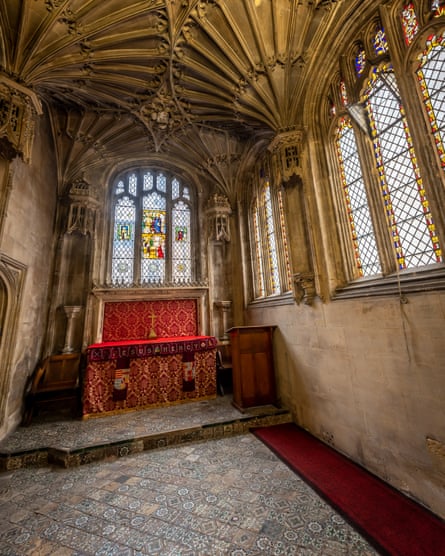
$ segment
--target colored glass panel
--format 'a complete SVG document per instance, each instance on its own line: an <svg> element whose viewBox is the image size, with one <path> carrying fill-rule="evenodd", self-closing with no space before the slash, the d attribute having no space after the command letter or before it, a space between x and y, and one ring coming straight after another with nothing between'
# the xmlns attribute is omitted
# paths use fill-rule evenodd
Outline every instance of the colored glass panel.
<svg viewBox="0 0 445 556"><path fill-rule="evenodd" d="M278 205L279 211L280 227L282 238L283 245L284 249L284 260L286 272L286 284L285 291L290 291L292 282L291 277L291 269L290 264L288 244L287 233L287 227L285 223L284 209L283 200L283 195L282 191L278 191Z"/></svg>
<svg viewBox="0 0 445 556"><path fill-rule="evenodd" d="M142 224L141 245L142 249L141 268L141 280L144 282L163 281L165 277L166 237L166 197L157 191L143 197Z"/></svg>
<svg viewBox="0 0 445 556"><path fill-rule="evenodd" d="M442 261L440 246L422 180L403 107L398 99L400 99L398 88L391 66L387 65L374 70L364 96L371 127L377 168L389 227L393 242L393 248L399 269L412 268Z"/></svg>
<svg viewBox="0 0 445 556"><path fill-rule="evenodd" d="M343 106L347 106L348 104L348 99L346 87L345 83L342 79L340 82L340 93L341 101Z"/></svg>
<svg viewBox="0 0 445 556"><path fill-rule="evenodd" d="M419 25L414 6L412 2L405 5L401 13L401 17L402 29L406 45L409 46L412 42L417 34L419 29Z"/></svg>
<svg viewBox="0 0 445 556"><path fill-rule="evenodd" d="M385 54L388 50L388 46L386 36L383 27L379 26L376 29L375 34L373 40L373 45L376 55L380 55Z"/></svg>
<svg viewBox="0 0 445 556"><path fill-rule="evenodd" d="M445 41L444 36L429 35L426 44L426 48L419 58L420 63L416 73L422 96L423 101L439 157L442 169L445 170L445 150L444 146L445 130Z"/></svg>
<svg viewBox="0 0 445 556"><path fill-rule="evenodd" d="M175 205L172 211L172 234L173 238L172 259L172 274L174 282L187 281L191 280L191 264L192 260L191 255L190 229L191 219L190 209L183 201L179 201Z"/></svg>
<svg viewBox="0 0 445 556"><path fill-rule="evenodd" d="M270 188L269 183L266 183L264 187L263 194L265 212L266 234L266 247L268 258L271 277L271 283L272 293L275 294L280 293L281 288L276 243L276 238L272 204L270 193Z"/></svg>
<svg viewBox="0 0 445 556"><path fill-rule="evenodd" d="M358 51L355 58L355 69L356 73L358 76L362 75L365 69L366 65L366 55L365 51L361 46Z"/></svg>
<svg viewBox="0 0 445 556"><path fill-rule="evenodd" d="M433 0L431 3L431 10L433 14L434 17L439 17L445 15L445 0Z"/></svg>
<svg viewBox="0 0 445 556"><path fill-rule="evenodd" d="M170 179L164 174L151 171L134 171L125 179L119 179L115 187L113 235L113 247L111 265L111 282L116 285L129 286L136 282L140 284L163 283L167 280L177 282L190 282L193 272L191 254L192 239L191 228L192 215L188 200L190 196L190 190L181 184L177 178ZM173 195L178 196L173 207Z"/></svg>
<svg viewBox="0 0 445 556"><path fill-rule="evenodd" d="M336 143L343 190L347 210L349 226L354 250L356 267L360 276L370 276L380 273L381 269L372 221L367 198L354 131L349 118L342 118L339 123Z"/></svg>
<svg viewBox="0 0 445 556"><path fill-rule="evenodd" d="M260 221L260 211L258 202L258 198L254 204L253 215L254 238L255 244L255 259L256 265L255 272L257 280L257 293L258 297L263 297L265 294L264 276L264 272L262 254L262 247Z"/></svg>
<svg viewBox="0 0 445 556"><path fill-rule="evenodd" d="M127 196L119 199L115 205L114 214L113 251L112 258L112 279L113 283L125 285L131 284L133 280L134 238L134 229L136 218L136 211L134 201Z"/></svg>

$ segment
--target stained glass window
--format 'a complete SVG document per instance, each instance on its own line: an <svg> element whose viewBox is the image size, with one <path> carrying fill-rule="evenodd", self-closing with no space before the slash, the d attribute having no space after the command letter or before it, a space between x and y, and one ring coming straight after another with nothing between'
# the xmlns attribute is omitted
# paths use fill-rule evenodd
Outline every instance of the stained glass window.
<svg viewBox="0 0 445 556"><path fill-rule="evenodd" d="M284 293L291 289L291 275L282 196L277 190L273 199L271 188L267 179L262 186L261 190L254 203L252 216L253 224L253 236L255 247L255 257L256 297L262 297Z"/></svg>
<svg viewBox="0 0 445 556"><path fill-rule="evenodd" d="M378 25L375 30L375 33L373 39L373 45L376 55L380 55L385 54L388 50L388 46L386 37L385 32L382 26Z"/></svg>
<svg viewBox="0 0 445 556"><path fill-rule="evenodd" d="M262 238L260 221L261 219L260 208L257 197L254 206L253 217L255 252L256 271L257 297L261 297L265 296L264 270L263 259Z"/></svg>
<svg viewBox="0 0 445 556"><path fill-rule="evenodd" d="M272 294L280 293L280 279L278 265L278 258L276 244L276 240L274 219L271 199L270 194L270 187L268 181L263 188L263 199L265 211L266 237L266 245L270 271L271 275L271 280Z"/></svg>
<svg viewBox="0 0 445 556"><path fill-rule="evenodd" d="M355 69L356 73L358 76L362 75L365 69L366 65L366 54L364 49L361 45L361 47L359 47L355 58Z"/></svg>
<svg viewBox="0 0 445 556"><path fill-rule="evenodd" d="M413 3L409 1L403 8L401 14L401 20L403 33L406 45L409 46L412 42L416 36L419 29L419 25Z"/></svg>
<svg viewBox="0 0 445 556"><path fill-rule="evenodd" d="M189 206L183 201L179 201L173 206L172 217L172 235L173 241L172 268L173 280L176 282L189 280L191 276L191 265L192 261L190 233L191 215Z"/></svg>
<svg viewBox="0 0 445 556"><path fill-rule="evenodd" d="M445 171L445 150L444 146L445 130L445 40L443 35L438 36L434 35L430 35L427 40L425 51L418 57L420 62L417 71L417 76L427 114L442 167Z"/></svg>
<svg viewBox="0 0 445 556"><path fill-rule="evenodd" d="M370 121L376 161L389 229L391 234L394 252L399 269L412 268L442 261L440 246L420 172L394 74L391 65L386 65L374 70L364 94L365 103Z"/></svg>
<svg viewBox="0 0 445 556"><path fill-rule="evenodd" d="M113 284L125 286L141 284L173 282L177 283L190 282L193 276L192 259L192 209L189 188L176 178L172 179L163 173L147 170L141 171L137 170L124 175L117 180L114 193L113 245L111 267L111 280Z"/></svg>
<svg viewBox="0 0 445 556"><path fill-rule="evenodd" d="M114 228L113 237L113 249L112 274L118 284L128 284L133 282L133 268L135 236L136 212L134 200L127 196L123 196L116 201L115 208ZM120 191L120 182L117 188Z"/></svg>
<svg viewBox="0 0 445 556"><path fill-rule="evenodd" d="M377 274L381 271L374 231L367 199L356 141L353 129L349 118L341 118L336 135L337 154L340 166L342 183L347 210L350 231L354 249L355 261L359 276L369 276Z"/></svg>
<svg viewBox="0 0 445 556"><path fill-rule="evenodd" d="M288 244L287 235L287 227L285 221L284 209L283 198L283 192L280 190L278 193L279 222L282 238L284 249L283 253L284 257L285 272L285 276L283 282L283 290L288 291L291 289L291 268L290 264Z"/></svg>
<svg viewBox="0 0 445 556"><path fill-rule="evenodd" d="M340 93L341 101L343 106L347 106L348 104L348 97L346 87L344 80L341 80L340 83Z"/></svg>
<svg viewBox="0 0 445 556"><path fill-rule="evenodd" d="M433 14L434 17L439 17L443 15L445 15L445 0L432 0L431 5L431 10Z"/></svg>

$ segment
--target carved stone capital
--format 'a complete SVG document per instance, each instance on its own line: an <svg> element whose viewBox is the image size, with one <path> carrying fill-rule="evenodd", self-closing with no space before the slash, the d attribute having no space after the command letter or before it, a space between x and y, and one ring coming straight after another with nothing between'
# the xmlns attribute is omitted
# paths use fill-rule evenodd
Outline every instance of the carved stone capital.
<svg viewBox="0 0 445 556"><path fill-rule="evenodd" d="M297 273L293 275L294 292L296 301L299 305L302 302L307 305L312 305L315 295L316 295L314 273L310 272L304 273Z"/></svg>

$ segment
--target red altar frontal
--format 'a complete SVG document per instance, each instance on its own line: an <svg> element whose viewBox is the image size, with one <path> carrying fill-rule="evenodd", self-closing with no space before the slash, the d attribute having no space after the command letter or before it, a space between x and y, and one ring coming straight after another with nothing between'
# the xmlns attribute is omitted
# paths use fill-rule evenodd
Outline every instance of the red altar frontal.
<svg viewBox="0 0 445 556"><path fill-rule="evenodd" d="M211 336L184 336L146 340L111 341L90 345L87 349L87 365L83 383L83 417L96 416L129 410L140 409L216 397L216 351L217 339Z"/></svg>

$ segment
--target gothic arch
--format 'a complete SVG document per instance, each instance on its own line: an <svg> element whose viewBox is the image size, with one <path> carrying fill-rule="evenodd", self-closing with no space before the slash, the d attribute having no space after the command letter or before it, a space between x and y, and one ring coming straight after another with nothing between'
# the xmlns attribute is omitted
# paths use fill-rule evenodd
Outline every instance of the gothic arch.
<svg viewBox="0 0 445 556"><path fill-rule="evenodd" d="M0 428L3 426L7 407L9 387L12 371L12 365L16 336L16 332L24 281L26 270L25 266L10 258L3 254L0 254L0 360L1 364L0 371Z"/></svg>

